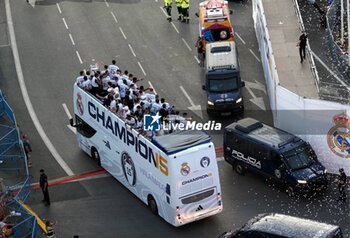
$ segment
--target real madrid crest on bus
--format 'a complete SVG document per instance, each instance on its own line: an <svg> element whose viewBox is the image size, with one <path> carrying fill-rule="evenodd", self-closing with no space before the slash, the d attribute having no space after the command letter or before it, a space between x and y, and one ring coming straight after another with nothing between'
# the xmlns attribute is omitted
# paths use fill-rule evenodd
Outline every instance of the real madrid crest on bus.
<svg viewBox="0 0 350 238"><path fill-rule="evenodd" d="M82 116L84 113L84 107L81 94L79 93L77 93L76 104L77 109L78 113Z"/></svg>
<svg viewBox="0 0 350 238"><path fill-rule="evenodd" d="M184 162L186 163L182 163L181 167L180 172L183 176L187 176L190 172L190 168L188 164L189 163Z"/></svg>
<svg viewBox="0 0 350 238"><path fill-rule="evenodd" d="M327 140L329 148L331 149L333 153L341 157L346 158L350 158L350 118L345 114L347 113L342 113L333 117L333 123L335 124L329 131L327 136Z"/></svg>

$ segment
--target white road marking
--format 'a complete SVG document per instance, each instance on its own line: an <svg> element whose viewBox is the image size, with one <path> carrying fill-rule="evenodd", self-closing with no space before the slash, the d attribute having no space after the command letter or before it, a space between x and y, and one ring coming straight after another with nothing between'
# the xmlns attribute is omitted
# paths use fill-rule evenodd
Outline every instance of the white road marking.
<svg viewBox="0 0 350 238"><path fill-rule="evenodd" d="M180 88L183 93L190 103L192 107L194 104L194 103L190 96L189 95L185 90L182 85L181 87L180 85Z"/></svg>
<svg viewBox="0 0 350 238"><path fill-rule="evenodd" d="M190 51L192 51L191 47L189 45L183 37L182 40L186 46L189 50Z"/></svg>
<svg viewBox="0 0 350 238"><path fill-rule="evenodd" d="M156 94L157 94L155 89L151 82L149 80L148 82L151 88L153 88L153 92Z"/></svg>
<svg viewBox="0 0 350 238"><path fill-rule="evenodd" d="M83 64L83 62L78 51L76 51L76 54L78 58L80 63Z"/></svg>
<svg viewBox="0 0 350 238"><path fill-rule="evenodd" d="M61 7L60 9L59 3L56 3L56 5L60 14L62 14Z"/></svg>
<svg viewBox="0 0 350 238"><path fill-rule="evenodd" d="M34 9L36 2L36 0L29 0L28 2Z"/></svg>
<svg viewBox="0 0 350 238"><path fill-rule="evenodd" d="M67 115L69 119L72 118L72 117L68 108L66 104L64 102L62 105L64 109L64 110Z"/></svg>
<svg viewBox="0 0 350 238"><path fill-rule="evenodd" d="M171 24L177 33L179 34L179 32L177 28L173 22L171 22Z"/></svg>
<svg viewBox="0 0 350 238"><path fill-rule="evenodd" d="M118 21L114 13L112 11L111 14L115 22L118 23Z"/></svg>
<svg viewBox="0 0 350 238"><path fill-rule="evenodd" d="M200 61L197 56L194 56L194 57L198 64L200 64Z"/></svg>
<svg viewBox="0 0 350 238"><path fill-rule="evenodd" d="M69 36L73 46L75 45L74 39L73 38L70 32L69 35Z"/></svg>
<svg viewBox="0 0 350 238"><path fill-rule="evenodd" d="M264 101L262 97L258 97L256 96L248 85L248 83L245 87L249 93L249 94L253 97L249 100L261 109L265 111L266 111L266 107Z"/></svg>
<svg viewBox="0 0 350 238"><path fill-rule="evenodd" d="M10 0L5 0L6 15L10 38L15 64L18 80L23 98L28 111L31 118L38 132L46 146L52 155L58 163L66 173L66 174L70 176L74 175L73 171L69 168L68 164L64 161L55 148L42 127L35 112L28 93L25 83L18 50L13 23L11 10L10 5Z"/></svg>
<svg viewBox="0 0 350 238"><path fill-rule="evenodd" d="M321 59L312 51L311 52L317 61L319 61L322 66L341 84L345 87L348 89L346 90L350 90L350 87L335 74Z"/></svg>
<svg viewBox="0 0 350 238"><path fill-rule="evenodd" d="M129 48L132 53L135 58L136 56L136 55L131 45L129 44L128 43Z"/></svg>
<svg viewBox="0 0 350 238"><path fill-rule="evenodd" d="M69 29L67 24L65 20L65 18L62 18L64 24L67 30Z"/></svg>
<svg viewBox="0 0 350 238"><path fill-rule="evenodd" d="M77 132L76 128L73 127L69 125L67 125L67 128L71 130L74 134L77 134Z"/></svg>
<svg viewBox="0 0 350 238"><path fill-rule="evenodd" d="M119 27L119 29L123 36L126 41L127 38L123 31L121 27Z"/></svg>
<svg viewBox="0 0 350 238"><path fill-rule="evenodd" d="M258 62L260 62L260 60L250 48L249 50L254 57L255 57Z"/></svg>
<svg viewBox="0 0 350 238"><path fill-rule="evenodd" d="M236 34L237 36L244 45L246 45L246 43L240 36L237 32L235 32L235 36Z"/></svg>
<svg viewBox="0 0 350 238"><path fill-rule="evenodd" d="M166 17L168 17L168 15L163 7L164 6L160 6L160 8Z"/></svg>
<svg viewBox="0 0 350 238"><path fill-rule="evenodd" d="M62 105L66 114L67 114L68 119L71 119L72 117L70 112L66 104L64 102ZM71 125L67 125L68 129L69 129L75 134L77 133L76 128L72 127Z"/></svg>
<svg viewBox="0 0 350 238"><path fill-rule="evenodd" d="M145 77L146 75L146 73L143 68L140 62L138 62L138 64L142 71L144 75Z"/></svg>
<svg viewBox="0 0 350 238"><path fill-rule="evenodd" d="M0 45L0 48L7 47L11 46L9 45L11 44L3 44L5 45Z"/></svg>
<svg viewBox="0 0 350 238"><path fill-rule="evenodd" d="M108 8L109 6L109 2L108 4L107 0L104 0L105 3Z"/></svg>

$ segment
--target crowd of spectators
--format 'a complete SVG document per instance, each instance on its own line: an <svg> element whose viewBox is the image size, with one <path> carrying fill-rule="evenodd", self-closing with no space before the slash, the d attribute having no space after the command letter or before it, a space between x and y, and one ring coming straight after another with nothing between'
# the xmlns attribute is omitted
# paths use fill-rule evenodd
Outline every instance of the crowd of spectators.
<svg viewBox="0 0 350 238"><path fill-rule="evenodd" d="M79 87L93 95L97 99L107 108L125 122L129 126L149 138L155 136L167 134L173 132L176 124L186 124L191 118L187 116L187 112L180 115L179 111L175 110L175 106L167 102L164 98L160 98L153 88L141 86L136 85L144 78L139 79L127 70L122 71L116 64L116 60L112 60L112 64L108 65L104 65L104 69L100 71L97 67L95 68L90 67L90 70L86 71L87 70L80 71L80 73L76 80L76 83ZM156 115L157 113L160 117L161 127L160 131L143 131L144 117L145 114Z"/></svg>

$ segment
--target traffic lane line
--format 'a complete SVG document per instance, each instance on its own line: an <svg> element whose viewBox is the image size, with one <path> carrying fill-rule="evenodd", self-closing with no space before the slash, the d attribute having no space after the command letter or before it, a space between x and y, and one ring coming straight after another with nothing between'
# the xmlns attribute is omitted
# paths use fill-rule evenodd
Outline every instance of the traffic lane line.
<svg viewBox="0 0 350 238"><path fill-rule="evenodd" d="M118 23L118 21L114 13L112 11L111 14L115 22Z"/></svg>
<svg viewBox="0 0 350 238"><path fill-rule="evenodd" d="M173 22L171 22L171 24L177 33L179 34L179 31Z"/></svg>
<svg viewBox="0 0 350 238"><path fill-rule="evenodd" d="M80 55L78 51L76 49L76 54L81 65L82 63L83 65L83 62Z"/></svg>
<svg viewBox="0 0 350 238"><path fill-rule="evenodd" d="M144 75L145 77L146 75L146 73L140 62L137 62L140 68Z"/></svg>
<svg viewBox="0 0 350 238"><path fill-rule="evenodd" d="M63 159L58 152L44 130L37 116L32 103L31 102L25 82L22 68L18 50L13 22L11 9L10 4L10 0L5 0L6 16L12 51L16 69L17 77L21 92L27 109L35 127L43 141L46 146L54 158L61 167L65 172L66 174L70 175L74 174L68 165Z"/></svg>
<svg viewBox="0 0 350 238"><path fill-rule="evenodd" d="M121 33L125 40L127 39L127 38L124 32L120 26L119 29Z"/></svg>
<svg viewBox="0 0 350 238"><path fill-rule="evenodd" d="M75 43L73 38L70 32L69 35L72 45L75 46Z"/></svg>
<svg viewBox="0 0 350 238"><path fill-rule="evenodd" d="M148 82L150 86L153 90L153 92L157 95L156 91L154 87L150 81L148 81Z"/></svg>
<svg viewBox="0 0 350 238"><path fill-rule="evenodd" d="M109 6L109 4L107 0L104 0L105 3L108 8Z"/></svg>
<svg viewBox="0 0 350 238"><path fill-rule="evenodd" d="M128 46L130 50L134 57L136 57L136 55L131 45L129 43Z"/></svg>
<svg viewBox="0 0 350 238"><path fill-rule="evenodd" d="M62 14L61 7L60 9L59 3L56 3L57 8L60 14Z"/></svg>
<svg viewBox="0 0 350 238"><path fill-rule="evenodd" d="M190 52L191 50L192 52L192 49L183 37L182 40Z"/></svg>
<svg viewBox="0 0 350 238"><path fill-rule="evenodd" d="M237 36L244 45L246 45L246 43L237 32L235 32L235 36L236 34Z"/></svg>
<svg viewBox="0 0 350 238"><path fill-rule="evenodd" d="M250 52L255 58L258 62L262 62L260 60L252 50L253 49L249 49Z"/></svg>
<svg viewBox="0 0 350 238"><path fill-rule="evenodd" d="M66 29L68 30L69 28L65 19L66 18L62 18L62 20L64 24Z"/></svg>

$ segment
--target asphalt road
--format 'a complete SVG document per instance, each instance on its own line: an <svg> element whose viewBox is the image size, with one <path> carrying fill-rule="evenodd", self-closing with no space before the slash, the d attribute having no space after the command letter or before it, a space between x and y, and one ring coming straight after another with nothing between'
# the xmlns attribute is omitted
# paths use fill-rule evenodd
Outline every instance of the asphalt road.
<svg viewBox="0 0 350 238"><path fill-rule="evenodd" d="M174 21L173 25L168 23L161 8L161 1L139 0L52 1L48 0L37 1L34 8L20 0L13 0L11 4L17 42L25 80L29 95L40 122L47 135L59 153L75 174L98 169L96 163L90 159L78 148L74 133L67 127L68 117L64 109L63 104L72 112L72 85L79 70L97 62L101 64L110 62L112 58L116 58L119 66L141 77L145 77L144 85L153 85L157 92L182 110L186 110L191 105L190 100L180 91L180 85L184 88L194 105L199 105L204 109L206 101L201 86L200 69L194 57L196 53L194 43L198 35L198 23L194 16L198 1L192 1L191 16L191 23L187 25ZM50 191L52 200L51 208L47 208L42 205L40 191L33 191L28 203L44 218L58 220L57 232L59 237L71 237L76 234L86 237L154 237L155 233L159 237L216 237L225 230L237 228L253 216L263 212L280 212L310 218L341 225L347 235L349 232L349 205L338 206L334 200L336 196L332 189L323 197L311 200L297 200L288 198L282 190L266 183L251 174L241 177L235 174L226 162L219 162L221 182L223 192L224 210L222 214L179 228L172 227L161 219L152 215L141 202L113 178L107 177L53 186ZM265 85L261 65L254 55L259 55L251 15L251 3L231 2L230 6L233 10L232 20L236 34L243 78L251 86L250 90L244 89L246 115L272 123L271 114L262 110L250 100L262 97L266 108L269 108L266 95L259 85ZM18 88L15 71L10 67L13 63L9 47L4 47L0 49L1 57L1 72L5 79L1 81L1 85L14 109L21 128L29 134L34 148L32 173L36 181L39 168L45 168L50 179L61 177L66 175L47 149L33 127ZM219 148L222 143L221 133L212 133L214 142ZM230 116L225 118L214 118L226 125L239 117ZM209 119L203 112L204 120Z"/></svg>

